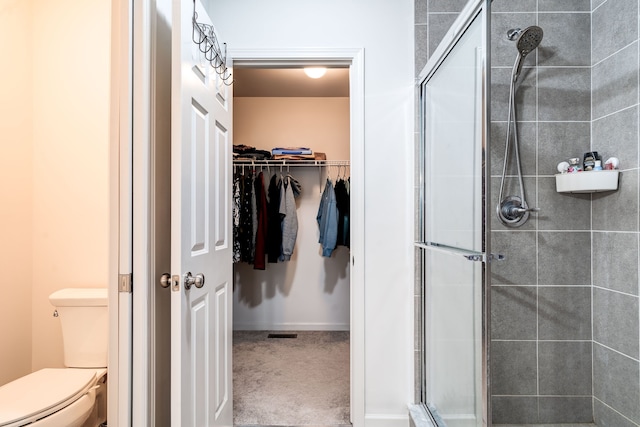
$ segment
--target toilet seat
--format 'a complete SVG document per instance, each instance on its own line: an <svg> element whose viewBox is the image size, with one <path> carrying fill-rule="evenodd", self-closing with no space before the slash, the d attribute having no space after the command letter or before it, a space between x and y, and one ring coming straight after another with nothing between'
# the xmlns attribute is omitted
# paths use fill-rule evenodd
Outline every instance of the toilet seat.
<svg viewBox="0 0 640 427"><path fill-rule="evenodd" d="M99 371L95 369L85 369L63 368L57 369L47 368L35 372L0 387L0 427L10 427L21 426L34 422L68 406L85 395L96 384ZM11 401L11 405L2 404Z"/></svg>

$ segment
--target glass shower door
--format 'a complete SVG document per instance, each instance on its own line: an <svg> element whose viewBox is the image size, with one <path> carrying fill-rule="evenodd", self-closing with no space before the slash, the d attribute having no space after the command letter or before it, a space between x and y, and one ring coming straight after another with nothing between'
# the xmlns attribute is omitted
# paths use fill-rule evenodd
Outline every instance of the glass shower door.
<svg viewBox="0 0 640 427"><path fill-rule="evenodd" d="M487 55L488 1L470 1L423 71L420 82L422 134L420 214L421 222L416 245L422 269L423 323L422 400L433 419L439 426L467 427L488 425L490 416L487 398L487 344L485 289L488 275L487 206L488 201L486 152L487 132L488 78Z"/></svg>

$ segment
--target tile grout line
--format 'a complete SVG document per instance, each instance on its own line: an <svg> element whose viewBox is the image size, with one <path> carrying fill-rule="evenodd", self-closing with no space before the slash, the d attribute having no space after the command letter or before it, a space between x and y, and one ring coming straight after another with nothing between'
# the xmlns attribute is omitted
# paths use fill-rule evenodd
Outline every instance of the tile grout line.
<svg viewBox="0 0 640 427"><path fill-rule="evenodd" d="M590 292L591 296L590 307L591 350L591 383L592 399L591 406L592 416L595 422L595 407L594 403L595 391L595 355L594 332L594 291L593 284L594 273L593 269L594 263L594 251L593 208L593 194L589 196L590 224L591 248L591 287ZM593 103L593 70L594 66L593 61L593 11L592 9L590 23L590 72L590 132L589 136L590 146L593 151L593 143L594 110Z"/></svg>

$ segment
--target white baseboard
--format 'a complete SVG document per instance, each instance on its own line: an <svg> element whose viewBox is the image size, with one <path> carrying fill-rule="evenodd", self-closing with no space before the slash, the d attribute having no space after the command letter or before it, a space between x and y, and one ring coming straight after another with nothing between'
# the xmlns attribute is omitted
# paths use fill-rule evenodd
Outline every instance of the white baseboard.
<svg viewBox="0 0 640 427"><path fill-rule="evenodd" d="M397 415L375 414L366 414L365 417L365 427L409 427L409 419L408 414L404 415Z"/></svg>
<svg viewBox="0 0 640 427"><path fill-rule="evenodd" d="M277 323L273 324L267 323L247 323L233 322L233 330L244 331L324 331L350 331L350 324L316 323Z"/></svg>

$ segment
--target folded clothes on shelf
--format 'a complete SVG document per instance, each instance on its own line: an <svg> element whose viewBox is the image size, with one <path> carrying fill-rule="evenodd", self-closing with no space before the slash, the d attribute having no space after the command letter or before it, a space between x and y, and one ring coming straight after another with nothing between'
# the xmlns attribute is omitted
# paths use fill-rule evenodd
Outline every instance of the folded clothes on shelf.
<svg viewBox="0 0 640 427"><path fill-rule="evenodd" d="M243 159L266 160L271 159L271 155L270 151L257 149L255 147L239 144L241 145L234 145L233 150L234 158L239 159Z"/></svg>
<svg viewBox="0 0 640 427"><path fill-rule="evenodd" d="M271 153L274 155L312 155L313 151L309 148L305 147L277 147L272 149Z"/></svg>
<svg viewBox="0 0 640 427"><path fill-rule="evenodd" d="M316 153L308 155L287 154L277 155L273 155L272 158L274 160L326 160L326 154L324 153L316 152Z"/></svg>

